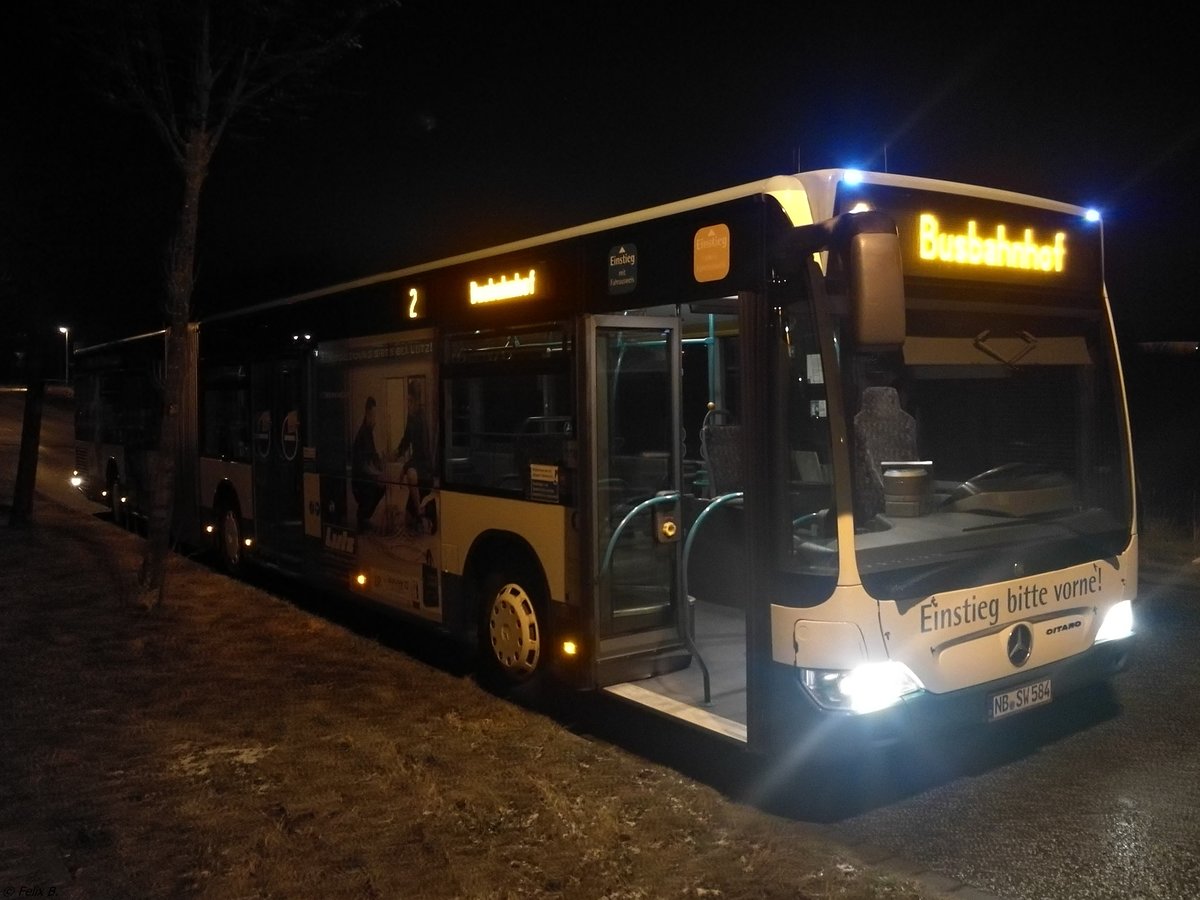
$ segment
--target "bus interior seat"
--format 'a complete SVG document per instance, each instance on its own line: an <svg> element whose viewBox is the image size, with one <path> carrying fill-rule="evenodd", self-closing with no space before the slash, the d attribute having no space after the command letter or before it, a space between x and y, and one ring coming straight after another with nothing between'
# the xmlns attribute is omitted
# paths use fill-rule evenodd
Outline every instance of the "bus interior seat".
<svg viewBox="0 0 1200 900"><path fill-rule="evenodd" d="M864 389L860 411L855 416L853 426L855 442L855 474L859 512L864 522L884 509L885 499L882 462L888 460L917 460L918 456L915 419L901 407L898 391L892 386L872 386Z"/></svg>
<svg viewBox="0 0 1200 900"><path fill-rule="evenodd" d="M709 486L713 497L744 490L744 470L741 443L741 425L709 421L701 428L701 451L708 473Z"/></svg>

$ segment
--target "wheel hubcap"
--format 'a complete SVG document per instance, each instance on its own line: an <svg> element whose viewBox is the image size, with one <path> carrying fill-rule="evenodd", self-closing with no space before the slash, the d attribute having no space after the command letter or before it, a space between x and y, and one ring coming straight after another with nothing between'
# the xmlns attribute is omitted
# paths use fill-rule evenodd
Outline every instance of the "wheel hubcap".
<svg viewBox="0 0 1200 900"><path fill-rule="evenodd" d="M526 592L517 584L510 583L503 586L494 597L489 617L489 636L495 657L504 671L515 677L526 677L536 670L540 656L540 630L534 606Z"/></svg>

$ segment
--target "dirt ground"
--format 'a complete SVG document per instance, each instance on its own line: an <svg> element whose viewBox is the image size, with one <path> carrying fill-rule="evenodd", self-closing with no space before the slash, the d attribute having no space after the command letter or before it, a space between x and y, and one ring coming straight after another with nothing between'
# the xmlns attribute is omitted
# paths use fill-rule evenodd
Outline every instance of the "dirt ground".
<svg viewBox="0 0 1200 900"><path fill-rule="evenodd" d="M865 863L869 851L834 844L821 826L766 811L584 728L586 700L570 697L549 712L481 690L448 649L383 618L280 596L253 584L230 580L195 560L173 557L166 607L149 613L136 602L133 586L142 540L93 514L38 496L32 527L7 528L16 452L12 401L0 409L0 895L82 898L657 898L935 898L936 879L913 880Z"/></svg>

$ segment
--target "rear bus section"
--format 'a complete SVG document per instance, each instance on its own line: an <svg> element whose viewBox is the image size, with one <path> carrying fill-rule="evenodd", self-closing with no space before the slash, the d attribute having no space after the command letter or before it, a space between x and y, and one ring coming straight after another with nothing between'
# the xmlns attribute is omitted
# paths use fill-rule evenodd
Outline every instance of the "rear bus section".
<svg viewBox="0 0 1200 900"><path fill-rule="evenodd" d="M160 443L165 332L159 331L75 351L74 368L75 414L75 465L71 483L90 499L109 507L113 521L126 527L144 519L150 503L150 481L154 456Z"/></svg>

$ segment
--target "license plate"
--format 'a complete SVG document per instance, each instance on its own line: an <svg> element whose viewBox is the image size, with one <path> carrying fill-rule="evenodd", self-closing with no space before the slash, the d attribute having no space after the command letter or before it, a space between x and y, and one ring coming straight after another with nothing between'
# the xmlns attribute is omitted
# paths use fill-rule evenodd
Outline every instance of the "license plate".
<svg viewBox="0 0 1200 900"><path fill-rule="evenodd" d="M1048 678L1020 686L1010 690L992 695L989 700L989 720L995 720L1052 702L1051 679Z"/></svg>

